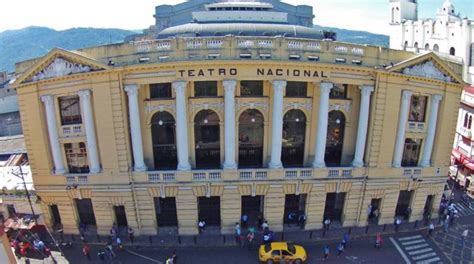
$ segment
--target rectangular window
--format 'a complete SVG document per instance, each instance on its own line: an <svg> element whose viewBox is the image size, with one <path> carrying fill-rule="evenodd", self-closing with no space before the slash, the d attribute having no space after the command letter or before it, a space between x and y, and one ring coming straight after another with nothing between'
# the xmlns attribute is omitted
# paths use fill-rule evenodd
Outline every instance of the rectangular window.
<svg viewBox="0 0 474 264"><path fill-rule="evenodd" d="M307 82L287 82L286 93L286 97L307 97Z"/></svg>
<svg viewBox="0 0 474 264"><path fill-rule="evenodd" d="M59 98L59 102L61 119L61 124L64 125L82 124L80 105L80 101L78 96L65 96Z"/></svg>
<svg viewBox="0 0 474 264"><path fill-rule="evenodd" d="M240 84L240 96L250 97L263 96L263 81L241 81Z"/></svg>
<svg viewBox="0 0 474 264"><path fill-rule="evenodd" d="M89 173L89 168L87 158L87 153L85 144L81 142L82 143L68 143L64 144L65 151L66 155L67 164L68 164L69 173Z"/></svg>
<svg viewBox="0 0 474 264"><path fill-rule="evenodd" d="M423 122L425 121L425 117L427 100L427 96L412 96L411 99L409 121L414 122Z"/></svg>
<svg viewBox="0 0 474 264"><path fill-rule="evenodd" d="M154 84L150 84L150 99L168 99L172 97L172 94L171 83L156 83Z"/></svg>
<svg viewBox="0 0 474 264"><path fill-rule="evenodd" d="M407 138L405 141L404 150L402 160L402 167L412 167L417 166L420 152L421 148L422 139L415 139Z"/></svg>
<svg viewBox="0 0 474 264"><path fill-rule="evenodd" d="M334 84L334 85L330 92L330 99L346 99L347 97L347 89L348 85L346 84Z"/></svg>
<svg viewBox="0 0 474 264"><path fill-rule="evenodd" d="M216 97L217 95L217 81L196 81L198 82L194 82L194 89L195 97Z"/></svg>

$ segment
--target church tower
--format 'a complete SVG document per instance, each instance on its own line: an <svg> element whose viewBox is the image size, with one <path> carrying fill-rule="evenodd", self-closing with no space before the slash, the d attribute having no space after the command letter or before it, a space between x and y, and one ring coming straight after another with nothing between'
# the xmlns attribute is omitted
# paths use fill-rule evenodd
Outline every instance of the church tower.
<svg viewBox="0 0 474 264"><path fill-rule="evenodd" d="M402 22L405 20L411 20L415 21L418 19L417 6L417 0L390 0L391 21L390 19L391 24L397 24Z"/></svg>

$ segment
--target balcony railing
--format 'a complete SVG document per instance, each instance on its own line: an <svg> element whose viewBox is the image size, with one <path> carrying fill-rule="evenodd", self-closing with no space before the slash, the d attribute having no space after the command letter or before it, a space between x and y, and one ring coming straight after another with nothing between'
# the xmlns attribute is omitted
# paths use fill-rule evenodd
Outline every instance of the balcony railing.
<svg viewBox="0 0 474 264"><path fill-rule="evenodd" d="M222 172L220 171L214 170L216 171L195 171L192 173L192 177L193 181L198 181L211 180L209 181L221 180L222 174Z"/></svg>
<svg viewBox="0 0 474 264"><path fill-rule="evenodd" d="M328 171L328 177L352 177L353 175L353 168L329 168Z"/></svg>
<svg viewBox="0 0 474 264"><path fill-rule="evenodd" d="M67 125L61 126L61 128L62 136L65 137L78 136L83 134L82 124L75 124L73 125Z"/></svg>
<svg viewBox="0 0 474 264"><path fill-rule="evenodd" d="M423 122L408 122L408 130L411 132L424 132L425 127L425 123Z"/></svg>
<svg viewBox="0 0 474 264"><path fill-rule="evenodd" d="M66 175L66 183L70 184L81 183L88 183L88 175Z"/></svg>
<svg viewBox="0 0 474 264"><path fill-rule="evenodd" d="M310 167L310 169L289 169L285 170L285 178L291 179L292 178L311 178L313 175L313 171Z"/></svg>
<svg viewBox="0 0 474 264"><path fill-rule="evenodd" d="M169 181L176 181L176 176L175 172L148 172L148 181L152 182Z"/></svg>
<svg viewBox="0 0 474 264"><path fill-rule="evenodd" d="M243 180L244 178L245 180L258 179L263 180L268 178L268 175L266 170L257 169L259 170L254 169L251 169L247 170L240 170L239 174L239 178Z"/></svg>

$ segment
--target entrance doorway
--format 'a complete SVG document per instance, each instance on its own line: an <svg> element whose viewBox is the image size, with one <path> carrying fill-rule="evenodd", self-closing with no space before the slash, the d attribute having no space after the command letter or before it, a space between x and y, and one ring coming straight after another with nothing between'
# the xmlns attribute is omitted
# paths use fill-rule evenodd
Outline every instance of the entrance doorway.
<svg viewBox="0 0 474 264"><path fill-rule="evenodd" d="M345 191L342 193L327 193L326 200L324 215L324 219L330 219L332 223L333 222L338 221L336 222L341 222L342 220L342 216L346 195Z"/></svg>
<svg viewBox="0 0 474 264"><path fill-rule="evenodd" d="M434 197L436 196L432 195L428 195L425 204L423 214L423 218L425 221L429 221L431 218L431 212L433 207Z"/></svg>
<svg viewBox="0 0 474 264"><path fill-rule="evenodd" d="M242 210L241 211L243 216L244 214L248 216L248 225L251 226L256 225L259 218L263 219L264 201L264 196L259 195L257 196L242 196L241 199Z"/></svg>
<svg viewBox="0 0 474 264"><path fill-rule="evenodd" d="M96 225L96 221L92 203L91 199L75 199L75 202L79 218L79 221L84 224L89 225L95 226Z"/></svg>
<svg viewBox="0 0 474 264"><path fill-rule="evenodd" d="M368 223L378 224L378 220L380 217L380 213L381 199L379 198L377 199L372 199L371 202L370 207L370 211L368 211Z"/></svg>
<svg viewBox="0 0 474 264"><path fill-rule="evenodd" d="M395 213L396 217L401 217L405 219L405 220L409 220L410 214L411 214L411 210L410 206L412 198L413 191L400 191L400 192Z"/></svg>
<svg viewBox="0 0 474 264"><path fill-rule="evenodd" d="M116 225L120 228L124 228L128 227L127 217L126 216L125 207L123 206L115 206L113 207L115 216L115 221Z"/></svg>
<svg viewBox="0 0 474 264"><path fill-rule="evenodd" d="M156 215L157 227L178 227L177 212L176 205L176 201L175 197L165 197L167 198L154 197L154 202Z"/></svg>
<svg viewBox="0 0 474 264"><path fill-rule="evenodd" d="M285 224L296 224L300 215L305 214L306 203L307 195L305 194L296 195L292 194L287 194L285 197L284 223ZM289 218L290 213L295 214L293 215L293 219L291 222Z"/></svg>
<svg viewBox="0 0 474 264"><path fill-rule="evenodd" d="M56 225L61 224L61 219L60 214L58 208L59 207L55 204L51 205L49 205L49 207L51 215L51 221L53 226L58 226Z"/></svg>
<svg viewBox="0 0 474 264"><path fill-rule="evenodd" d="M218 196L215 196L211 197L198 197L198 221L204 220L205 221L207 226L213 226L220 227L221 222L220 203L220 197Z"/></svg>

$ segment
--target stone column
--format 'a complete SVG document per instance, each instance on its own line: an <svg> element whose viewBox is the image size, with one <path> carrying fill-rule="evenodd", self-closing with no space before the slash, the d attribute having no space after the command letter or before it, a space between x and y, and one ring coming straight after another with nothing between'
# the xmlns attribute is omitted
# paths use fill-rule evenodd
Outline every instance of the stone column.
<svg viewBox="0 0 474 264"><path fill-rule="evenodd" d="M139 108L138 99L138 91L139 87L135 84L130 85L126 85L124 89L128 96L129 111L130 125L131 136L133 156L134 160L134 171L146 171L146 166L144 162L142 140L141 129Z"/></svg>
<svg viewBox="0 0 474 264"><path fill-rule="evenodd" d="M176 81L171 83L176 95L176 131L177 143L178 165L177 170L190 170L191 166L189 162L188 139L188 132L186 100L186 94L185 94L187 83L186 81Z"/></svg>
<svg viewBox="0 0 474 264"><path fill-rule="evenodd" d="M100 166L95 129L93 113L91 103L91 94L90 90L83 90L78 92L80 99L81 106L84 116L84 124L86 136L87 151L87 155L89 159L90 173L94 174L99 173L101 169Z"/></svg>
<svg viewBox="0 0 474 264"><path fill-rule="evenodd" d="M317 137L315 147L315 157L312 166L315 168L321 168L325 167L325 160L324 162L326 144L327 136L328 116L329 106L329 96L330 92L333 87L333 83L321 82L320 85L320 98L319 107L318 120Z"/></svg>
<svg viewBox="0 0 474 264"><path fill-rule="evenodd" d="M430 112L429 121L426 139L421 161L420 160L419 166L424 167L430 167L430 161L433 147L434 139L436 132L437 120L439 108L439 104L442 98L442 95L432 95L430 105Z"/></svg>
<svg viewBox="0 0 474 264"><path fill-rule="evenodd" d="M361 100L358 127L356 145L354 159L351 166L358 167L362 167L364 164L363 158L364 158L365 147L367 136L368 121L369 117L370 98L371 94L374 90L374 86L360 86L361 94Z"/></svg>
<svg viewBox="0 0 474 264"><path fill-rule="evenodd" d="M272 82L273 90L273 96L272 119L272 141L271 145L272 147L271 152L271 156L269 166L271 168L282 168L281 156L282 144L283 117L283 100L284 92L287 82L284 80L275 80Z"/></svg>
<svg viewBox="0 0 474 264"><path fill-rule="evenodd" d="M400 108L398 127L395 146L393 159L392 166L397 168L401 167L401 163L403 152L404 145L405 141L405 137L406 123L407 123L412 93L412 91L407 90L403 90L402 96L402 100Z"/></svg>
<svg viewBox="0 0 474 264"><path fill-rule="evenodd" d="M44 103L47 121L48 130L48 134L53 158L54 166L54 174L62 174L66 173L62 156L62 151L61 146L59 142L59 138L57 129L57 125L55 109L54 104L54 97L50 95L41 96L41 101Z"/></svg>
<svg viewBox="0 0 474 264"><path fill-rule="evenodd" d="M237 84L236 80L224 80L223 84L225 91L225 145L225 160L223 165L224 169L236 169L237 167L235 155L235 108L235 89Z"/></svg>

